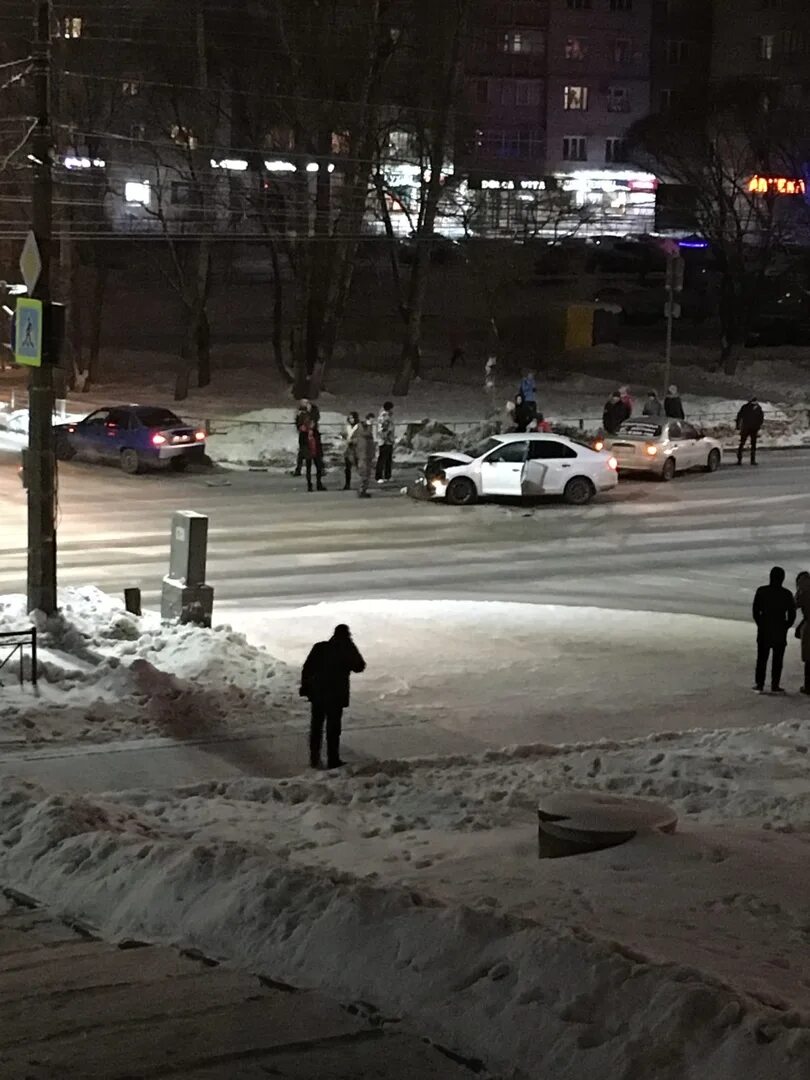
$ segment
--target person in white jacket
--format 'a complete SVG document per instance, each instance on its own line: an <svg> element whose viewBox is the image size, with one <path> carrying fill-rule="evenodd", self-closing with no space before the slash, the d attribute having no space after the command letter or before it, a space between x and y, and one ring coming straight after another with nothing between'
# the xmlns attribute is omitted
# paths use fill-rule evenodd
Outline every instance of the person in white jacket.
<svg viewBox="0 0 810 1080"><path fill-rule="evenodd" d="M352 470L358 468L358 462L357 435L360 423L360 418L358 412L354 411L348 414L344 428L344 440L343 449L345 481L343 490L351 490Z"/></svg>

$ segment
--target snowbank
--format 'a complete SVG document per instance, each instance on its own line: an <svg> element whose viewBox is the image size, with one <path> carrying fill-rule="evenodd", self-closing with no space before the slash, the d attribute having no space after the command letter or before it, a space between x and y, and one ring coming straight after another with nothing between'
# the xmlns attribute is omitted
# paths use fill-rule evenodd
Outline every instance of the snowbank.
<svg viewBox="0 0 810 1080"><path fill-rule="evenodd" d="M94 588L69 588L60 593L60 614L47 620L40 612L28 617L23 595L0 597L0 628L12 630L36 624L40 632L39 692L35 696L29 687L5 686L0 699L0 741L101 740L148 735L183 737L216 733L226 724L230 734L269 720L287 721L296 680L289 668L224 625L213 629L162 623L154 613L138 617L126 613L121 602ZM4 671L12 680L19 668L10 663Z"/></svg>
<svg viewBox="0 0 810 1080"><path fill-rule="evenodd" d="M298 435L293 423L294 405L284 408L270 408L244 413L235 418L216 420L207 443L207 451L212 460L225 463L265 465L289 467L295 463L298 449ZM340 452L340 444L346 415L336 412L322 411L320 425L326 457L331 457Z"/></svg>
<svg viewBox="0 0 810 1080"><path fill-rule="evenodd" d="M432 1037L495 1068L519 1069L527 1076L553 1075L556 1080L581 1080L581 1076L660 1077L664 1080L773 1080L804 1080L810 1044L809 1018L775 1000L769 1003L685 963L669 962L576 925L449 901L424 888L404 887L334 870L325 873L245 842L182 841L146 810L99 800L48 797L28 785L6 785L0 800L0 875L6 881L102 928L107 934L184 944L295 985L324 989L345 999L370 1002L387 1016L399 1016ZM528 830L523 862L528 870L565 875L564 865L537 862ZM492 893L509 885L490 858ZM607 859L621 863L627 849L614 850ZM599 904L598 875L591 901Z"/></svg>

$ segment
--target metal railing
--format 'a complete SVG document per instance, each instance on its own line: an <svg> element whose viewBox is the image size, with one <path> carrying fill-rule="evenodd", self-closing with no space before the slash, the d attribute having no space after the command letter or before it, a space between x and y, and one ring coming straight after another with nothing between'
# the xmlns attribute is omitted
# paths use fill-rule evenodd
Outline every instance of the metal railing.
<svg viewBox="0 0 810 1080"><path fill-rule="evenodd" d="M15 656L19 655L19 682L22 687L25 680L25 659L26 647L30 652L30 678L32 685L36 686L38 681L37 632L36 627L24 630L5 632L0 632L0 672L13 660Z"/></svg>

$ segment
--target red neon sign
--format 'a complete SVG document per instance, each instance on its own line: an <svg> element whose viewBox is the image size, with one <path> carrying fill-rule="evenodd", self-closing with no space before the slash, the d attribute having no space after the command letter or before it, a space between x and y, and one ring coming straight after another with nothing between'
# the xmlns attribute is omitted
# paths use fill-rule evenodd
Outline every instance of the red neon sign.
<svg viewBox="0 0 810 1080"><path fill-rule="evenodd" d="M748 189L750 193L762 195L772 194L793 196L806 194L806 184L805 179L754 175L749 182Z"/></svg>

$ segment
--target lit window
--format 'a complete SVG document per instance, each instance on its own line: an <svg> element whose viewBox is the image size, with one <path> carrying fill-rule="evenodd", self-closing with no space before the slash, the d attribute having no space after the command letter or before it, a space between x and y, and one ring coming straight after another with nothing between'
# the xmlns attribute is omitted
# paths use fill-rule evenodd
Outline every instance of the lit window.
<svg viewBox="0 0 810 1080"><path fill-rule="evenodd" d="M770 61L774 58L775 35L761 35L755 40L757 56L761 60Z"/></svg>
<svg viewBox="0 0 810 1080"><path fill-rule="evenodd" d="M137 96L140 92L141 87L140 82L136 79L128 79L122 82L122 92L124 96Z"/></svg>
<svg viewBox="0 0 810 1080"><path fill-rule="evenodd" d="M62 27L62 36L66 39L78 39L82 36L83 20L81 16L67 16L63 18Z"/></svg>
<svg viewBox="0 0 810 1080"><path fill-rule="evenodd" d="M614 62L617 64L627 64L632 62L633 58L633 45L632 40L625 38L614 40L613 47Z"/></svg>
<svg viewBox="0 0 810 1080"><path fill-rule="evenodd" d="M570 37L566 39L565 48L565 59L571 61L584 61L587 55L587 42L584 38L576 37Z"/></svg>
<svg viewBox="0 0 810 1080"><path fill-rule="evenodd" d="M633 6L632 0L610 0L610 10L615 12L622 11L631 11Z"/></svg>
<svg viewBox="0 0 810 1080"><path fill-rule="evenodd" d="M624 87L608 87L607 111L613 113L625 113L630 111L630 94L628 89Z"/></svg>
<svg viewBox="0 0 810 1080"><path fill-rule="evenodd" d="M589 92L587 86L566 86L564 89L564 109L567 111L586 111L588 108L588 102Z"/></svg>
<svg viewBox="0 0 810 1080"><path fill-rule="evenodd" d="M626 141L620 137L606 138L605 147L605 162L614 164L627 162L628 158Z"/></svg>
<svg viewBox="0 0 810 1080"><path fill-rule="evenodd" d="M125 183L125 189L124 193L126 202L130 204L138 204L144 206L149 206L151 198L150 183L147 181L130 181Z"/></svg>
<svg viewBox="0 0 810 1080"><path fill-rule="evenodd" d="M666 55L668 64L679 64L684 62L688 56L688 42L681 39L668 39L666 43Z"/></svg>
<svg viewBox="0 0 810 1080"><path fill-rule="evenodd" d="M545 36L542 31L530 29L505 32L501 37L501 51L512 54L542 54L545 50Z"/></svg>
<svg viewBox="0 0 810 1080"><path fill-rule="evenodd" d="M581 136L565 136L563 139L563 159L567 161L587 161L587 141L585 137Z"/></svg>

